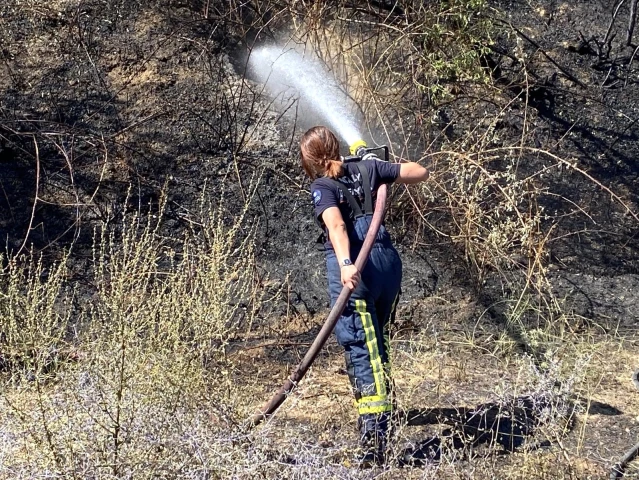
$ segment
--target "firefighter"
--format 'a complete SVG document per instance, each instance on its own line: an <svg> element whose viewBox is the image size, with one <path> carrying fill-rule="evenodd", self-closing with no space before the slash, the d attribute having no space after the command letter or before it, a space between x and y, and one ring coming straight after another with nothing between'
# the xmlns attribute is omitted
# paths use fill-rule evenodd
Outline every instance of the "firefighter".
<svg viewBox="0 0 639 480"><path fill-rule="evenodd" d="M344 285L352 290L351 297L335 328L338 343L344 348L347 372L352 386L359 415L358 424L362 449L361 467L383 463L392 407L389 355L389 326L393 320L400 291L402 272L401 260L385 227L381 226L366 265L361 273L354 264L371 222L377 190L381 184L397 183L412 184L427 180L428 170L415 162L397 163L385 162L370 154L360 161L344 163L340 157L338 140L330 130L323 126L316 126L305 132L300 143L302 167L312 181L311 188L315 216L324 230L327 273L331 307L335 303Z"/></svg>

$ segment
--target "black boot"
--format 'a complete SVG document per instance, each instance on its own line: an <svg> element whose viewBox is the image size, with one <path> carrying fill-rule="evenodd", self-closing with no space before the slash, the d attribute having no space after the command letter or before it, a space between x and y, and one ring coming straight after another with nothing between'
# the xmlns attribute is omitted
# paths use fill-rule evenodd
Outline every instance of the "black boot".
<svg viewBox="0 0 639 480"><path fill-rule="evenodd" d="M376 465L382 465L384 462L384 458L388 437L390 418L390 413L383 413L379 414L364 414L359 416L358 423L358 427L360 434L360 443L362 450L362 454L358 461L361 468L369 468Z"/></svg>

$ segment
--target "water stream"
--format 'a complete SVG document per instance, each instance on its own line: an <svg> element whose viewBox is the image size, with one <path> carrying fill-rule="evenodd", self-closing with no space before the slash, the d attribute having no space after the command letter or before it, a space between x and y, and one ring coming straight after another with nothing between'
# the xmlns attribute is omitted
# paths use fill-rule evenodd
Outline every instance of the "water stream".
<svg viewBox="0 0 639 480"><path fill-rule="evenodd" d="M255 49L251 54L249 65L255 77L261 82L280 110L286 110L288 114L296 115L310 125L323 124L328 127L349 146L361 138L354 120L355 104L340 87L334 78L317 59L310 54L303 55L291 47L267 46Z"/></svg>

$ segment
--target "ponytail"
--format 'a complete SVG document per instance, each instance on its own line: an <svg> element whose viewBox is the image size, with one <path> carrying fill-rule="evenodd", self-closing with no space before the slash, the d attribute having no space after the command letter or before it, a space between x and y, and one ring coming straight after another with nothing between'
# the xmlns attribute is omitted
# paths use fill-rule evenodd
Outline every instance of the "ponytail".
<svg viewBox="0 0 639 480"><path fill-rule="evenodd" d="M342 176L343 170L343 165L341 161L331 160L327 160L325 164L325 171L324 176L335 179Z"/></svg>

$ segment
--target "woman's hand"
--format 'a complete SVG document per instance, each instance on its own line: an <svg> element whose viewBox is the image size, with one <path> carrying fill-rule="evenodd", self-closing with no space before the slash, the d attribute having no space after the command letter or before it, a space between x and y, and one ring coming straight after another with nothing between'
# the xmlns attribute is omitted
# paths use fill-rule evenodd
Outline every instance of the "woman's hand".
<svg viewBox="0 0 639 480"><path fill-rule="evenodd" d="M356 288L359 283L361 279L360 273L355 265L349 265L341 267L341 281L343 285L347 287L352 291Z"/></svg>

